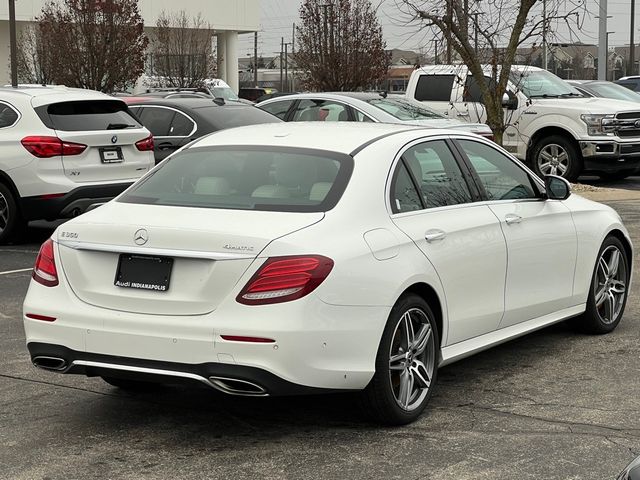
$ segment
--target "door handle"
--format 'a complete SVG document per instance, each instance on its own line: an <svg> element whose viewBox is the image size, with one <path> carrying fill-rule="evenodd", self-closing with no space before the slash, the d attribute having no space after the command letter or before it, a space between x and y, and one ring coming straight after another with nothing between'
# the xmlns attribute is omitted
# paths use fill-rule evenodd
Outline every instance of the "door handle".
<svg viewBox="0 0 640 480"><path fill-rule="evenodd" d="M446 237L446 233L444 231L437 229L431 229L433 230L428 230L425 234L425 240L430 243L437 241L442 240Z"/></svg>
<svg viewBox="0 0 640 480"><path fill-rule="evenodd" d="M515 214L510 213L505 215L505 222L508 224L516 224L521 222L522 221L522 217L516 214Z"/></svg>

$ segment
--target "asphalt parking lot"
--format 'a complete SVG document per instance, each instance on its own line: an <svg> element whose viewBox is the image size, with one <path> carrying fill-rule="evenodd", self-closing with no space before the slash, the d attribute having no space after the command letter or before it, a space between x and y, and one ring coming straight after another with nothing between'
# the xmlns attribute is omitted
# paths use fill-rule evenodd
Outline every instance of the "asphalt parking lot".
<svg viewBox="0 0 640 480"><path fill-rule="evenodd" d="M638 281L633 285L624 319L616 331L606 336L586 336L574 333L566 324L559 324L441 369L438 386L426 413L417 423L401 428L380 428L363 418L353 397L339 395L312 397L249 399L224 396L214 391L173 387L144 394L126 394L95 378L56 375L32 368L24 343L20 306L29 282L30 271L7 272L31 268L39 245L52 231L47 224L32 228L26 244L0 247L0 287L0 479L27 480L118 479L224 479L228 478L301 479L529 479L612 479L640 450L640 306ZM640 195L606 202L620 212L636 244L640 246ZM640 190L640 178L615 183L616 188Z"/></svg>

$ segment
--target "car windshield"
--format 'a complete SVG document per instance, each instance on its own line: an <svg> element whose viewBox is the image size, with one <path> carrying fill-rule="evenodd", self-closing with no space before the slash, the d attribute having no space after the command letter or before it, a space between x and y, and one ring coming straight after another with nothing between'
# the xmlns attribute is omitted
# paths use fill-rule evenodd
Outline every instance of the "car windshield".
<svg viewBox="0 0 640 480"><path fill-rule="evenodd" d="M511 82L515 85L529 98L550 98L573 97L583 97L583 95L575 88L550 72L543 70L527 70L521 71L517 70L513 70L511 76Z"/></svg>
<svg viewBox="0 0 640 480"><path fill-rule="evenodd" d="M214 98L222 98L225 100L235 101L239 101L239 97L231 88L227 87L210 87L209 89L211 93Z"/></svg>
<svg viewBox="0 0 640 480"><path fill-rule="evenodd" d="M403 121L410 120L437 119L445 118L436 112L422 105L417 104L404 99L378 98L380 99L375 99L367 100L368 103L379 108L384 111L390 114L396 118Z"/></svg>
<svg viewBox="0 0 640 480"><path fill-rule="evenodd" d="M640 94L639 94L624 87L613 83L595 83L583 85L586 90L594 92L598 96L602 97L635 102L640 102Z"/></svg>
<svg viewBox="0 0 640 480"><path fill-rule="evenodd" d="M187 149L168 158L153 172L121 197L118 201L128 203L225 209L303 212L321 212L329 210L335 206L347 185L353 169L353 159L347 155L333 152L297 148L250 146L234 146L230 147L198 147Z"/></svg>

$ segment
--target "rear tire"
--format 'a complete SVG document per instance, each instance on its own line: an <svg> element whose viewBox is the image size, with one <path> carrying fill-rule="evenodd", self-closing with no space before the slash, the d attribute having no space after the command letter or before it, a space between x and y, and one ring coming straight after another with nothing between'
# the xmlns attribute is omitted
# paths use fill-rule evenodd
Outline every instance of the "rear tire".
<svg viewBox="0 0 640 480"><path fill-rule="evenodd" d="M27 223L22 216L16 198L8 187L0 182L0 244L5 244L9 242L20 240L26 231Z"/></svg>
<svg viewBox="0 0 640 480"><path fill-rule="evenodd" d="M101 378L107 383L113 386L121 389L127 391L140 393L147 392L151 392L156 391L161 389L162 385L158 383L148 382L136 380L119 378L115 377L102 376Z"/></svg>
<svg viewBox="0 0 640 480"><path fill-rule="evenodd" d="M551 135L551 136L540 138L534 146L532 157L532 166L536 174L541 178L551 174L563 177L569 181L574 182L582 172L583 164L582 158L572 140L564 136L558 135Z"/></svg>
<svg viewBox="0 0 640 480"><path fill-rule="evenodd" d="M628 289L630 274L630 267L626 252L622 243L619 239L613 236L608 236L604 241L598 254L592 277L586 310L584 314L572 320L572 325L580 331L589 334L604 334L609 333L617 327L623 315L628 295Z"/></svg>
<svg viewBox="0 0 640 480"><path fill-rule="evenodd" d="M421 297L412 294L401 297L391 311L381 339L376 358L376 371L371 381L362 393L362 401L365 411L378 422L387 425L401 425L413 422L421 415L429 400L436 382L439 347L439 337L434 315L428 304Z"/></svg>

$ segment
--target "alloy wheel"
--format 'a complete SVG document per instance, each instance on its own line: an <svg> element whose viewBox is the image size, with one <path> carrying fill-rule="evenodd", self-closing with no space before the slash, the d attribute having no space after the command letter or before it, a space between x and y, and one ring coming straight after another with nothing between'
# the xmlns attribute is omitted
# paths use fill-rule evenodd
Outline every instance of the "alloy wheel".
<svg viewBox="0 0 640 480"><path fill-rule="evenodd" d="M621 312L624 305L626 295L627 271L627 266L624 260L624 256L617 246L611 244L602 252L598 261L596 273L594 280L594 290L595 306L599 316L603 323L610 324L616 321Z"/></svg>
<svg viewBox="0 0 640 480"><path fill-rule="evenodd" d="M537 164L539 172L544 175L555 175L564 176L568 170L570 161L568 153L562 146L554 143L552 143L543 147L538 154Z"/></svg>
<svg viewBox="0 0 640 480"><path fill-rule="evenodd" d="M394 397L398 405L405 411L412 411L419 407L429 392L435 368L435 348L434 333L429 320L425 312L417 308L411 308L402 315L395 328L389 354L389 378Z"/></svg>

